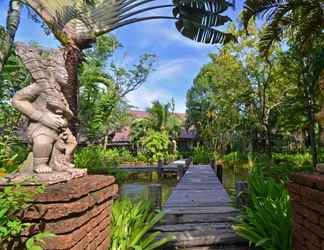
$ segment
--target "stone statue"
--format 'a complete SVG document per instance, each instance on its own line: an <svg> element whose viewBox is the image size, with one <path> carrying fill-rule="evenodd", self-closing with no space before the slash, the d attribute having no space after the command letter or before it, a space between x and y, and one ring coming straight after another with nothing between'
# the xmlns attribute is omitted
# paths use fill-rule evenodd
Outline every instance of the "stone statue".
<svg viewBox="0 0 324 250"><path fill-rule="evenodd" d="M66 87L68 83L68 75L65 66L64 49L54 49L49 51L45 51L39 48L30 47L23 44L16 44L16 51L30 73L33 79L33 83L17 92L12 101L14 107L19 111L29 118L29 124L27 132L29 142L32 149L32 161L21 172L31 172L44 175L52 173L58 175L59 172L69 173L73 177L82 176L86 174L86 170L73 168L75 167L71 162L73 153L77 143L75 138L68 127L68 120L72 118L73 114L63 93L62 89Z"/></svg>

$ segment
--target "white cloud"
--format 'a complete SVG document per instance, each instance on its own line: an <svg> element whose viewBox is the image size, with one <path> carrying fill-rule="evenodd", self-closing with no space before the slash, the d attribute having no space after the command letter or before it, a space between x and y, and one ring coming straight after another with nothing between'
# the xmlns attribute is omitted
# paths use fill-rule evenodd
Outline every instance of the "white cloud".
<svg viewBox="0 0 324 250"><path fill-rule="evenodd" d="M141 110L145 110L146 108L150 107L153 101L158 100L164 103L170 102L172 98L173 97L171 93L169 93L167 89L159 88L156 86L151 85L149 86L143 86L139 89L128 94L126 98L131 106L132 105ZM174 97L175 103L175 111L178 112L185 112L186 109L185 104L186 102L185 97Z"/></svg>
<svg viewBox="0 0 324 250"><path fill-rule="evenodd" d="M144 110L148 107L151 106L151 103L156 100L159 100L163 102L166 102L171 100L171 96L169 92L165 89L157 88L153 86L148 87L146 86L142 86L141 88L128 94L126 97L129 103L130 104L140 109L140 110Z"/></svg>

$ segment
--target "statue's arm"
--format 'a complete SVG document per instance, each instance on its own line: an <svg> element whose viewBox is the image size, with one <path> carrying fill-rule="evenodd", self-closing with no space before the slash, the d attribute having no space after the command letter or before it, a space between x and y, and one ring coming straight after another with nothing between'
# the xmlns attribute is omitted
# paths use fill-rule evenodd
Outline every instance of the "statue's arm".
<svg viewBox="0 0 324 250"><path fill-rule="evenodd" d="M32 102L39 96L42 91L42 89L40 85L36 83L34 83L18 91L13 98L12 101L13 106L19 111L25 115L30 119L34 121L38 121L41 119L42 113L33 107Z"/></svg>

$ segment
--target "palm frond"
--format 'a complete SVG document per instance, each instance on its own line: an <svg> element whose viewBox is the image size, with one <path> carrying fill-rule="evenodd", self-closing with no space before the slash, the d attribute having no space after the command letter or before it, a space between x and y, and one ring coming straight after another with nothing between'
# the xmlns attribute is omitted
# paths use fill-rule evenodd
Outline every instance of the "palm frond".
<svg viewBox="0 0 324 250"><path fill-rule="evenodd" d="M120 27L145 20L158 19L171 19L175 20L177 29L188 38L193 38L197 41L212 43L230 41L233 37L215 29L214 27L222 25L230 20L228 17L219 15L234 4L224 0L173 0L173 4L157 5L153 5L158 0L103 0L99 1L89 0L80 0L76 1L62 0L26 0L27 3L40 15L56 36L63 44L71 43L75 43L82 48L88 42L94 41L97 36L104 34ZM173 16L155 16L153 11L162 8L173 8ZM193 28L189 28L189 24L195 25ZM148 14L148 16L142 16L143 13ZM190 34L190 32L196 32L196 34Z"/></svg>

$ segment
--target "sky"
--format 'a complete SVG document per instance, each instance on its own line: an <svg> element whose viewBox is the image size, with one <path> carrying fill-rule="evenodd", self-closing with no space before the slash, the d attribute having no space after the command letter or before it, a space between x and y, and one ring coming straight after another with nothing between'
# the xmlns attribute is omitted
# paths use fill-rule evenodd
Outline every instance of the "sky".
<svg viewBox="0 0 324 250"><path fill-rule="evenodd" d="M165 103L170 102L172 98L175 100L175 110L178 112L185 112L186 94L187 90L192 86L193 80L200 70L202 66L210 61L209 54L217 52L217 46L198 43L182 36L176 29L173 20L151 20L123 27L113 32L123 46L114 56L113 60L118 64L125 67L129 67L138 62L141 55L148 53L156 55L157 59L154 65L154 70L149 76L147 80L142 87L131 93L126 97L130 104L141 110L145 110L155 100L159 100ZM19 28L16 37L16 41L30 42L35 41L41 45L47 47L57 47L61 45L51 35L46 35L40 25L32 21L28 16L26 10L24 10ZM5 25L8 0L0 0L0 25ZM231 9L227 13L234 21L237 17L242 7L243 0L237 0L235 9ZM164 10L153 13L157 14L171 14L167 12L171 10ZM159 0L160 4L165 1Z"/></svg>

